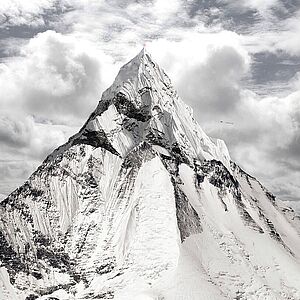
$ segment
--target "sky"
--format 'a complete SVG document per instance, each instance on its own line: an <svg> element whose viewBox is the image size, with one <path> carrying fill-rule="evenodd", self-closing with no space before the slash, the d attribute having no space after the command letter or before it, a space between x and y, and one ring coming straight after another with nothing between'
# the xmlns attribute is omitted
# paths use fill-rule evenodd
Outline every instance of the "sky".
<svg viewBox="0 0 300 300"><path fill-rule="evenodd" d="M205 1L187 0L134 0L0 0L0 197L3 198L24 182L49 153L62 144L81 127L100 99L103 91L109 87L121 66L133 57L145 46L152 57L168 74L182 99L193 108L195 117L208 135L224 139L233 160L249 173L257 178L275 195L300 211L300 5L300 0L209 0Z"/></svg>

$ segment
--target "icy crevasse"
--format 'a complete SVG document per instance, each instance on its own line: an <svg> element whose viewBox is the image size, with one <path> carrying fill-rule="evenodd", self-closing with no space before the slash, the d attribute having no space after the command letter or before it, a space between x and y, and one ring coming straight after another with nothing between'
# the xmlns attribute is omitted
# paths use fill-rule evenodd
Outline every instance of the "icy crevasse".
<svg viewBox="0 0 300 300"><path fill-rule="evenodd" d="M6 299L117 299L300 299L300 268L299 264L300 242L300 220L291 209L285 207L254 178L250 176L231 161L224 141L210 139L202 130L193 117L192 111L178 96L167 76L143 49L138 55L122 68L111 87L104 92L98 106L78 133L71 137L68 142L50 154L29 180L0 204L0 262L0 296Z"/></svg>

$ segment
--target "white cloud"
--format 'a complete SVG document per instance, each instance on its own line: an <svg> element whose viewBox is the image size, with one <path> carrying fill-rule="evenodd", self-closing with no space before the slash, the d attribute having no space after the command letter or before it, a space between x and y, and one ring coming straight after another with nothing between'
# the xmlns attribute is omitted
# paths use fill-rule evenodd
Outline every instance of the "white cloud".
<svg viewBox="0 0 300 300"><path fill-rule="evenodd" d="M47 154L48 154L60 145L66 142L71 133L72 135L77 128L66 126L49 124L37 123L34 118L23 114L10 112L6 113L0 113L0 135L1 157L10 160L17 156L19 157L24 156L32 160L44 159Z"/></svg>
<svg viewBox="0 0 300 300"><path fill-rule="evenodd" d="M238 9L244 9L244 10L248 9L257 10L261 15L265 16L270 14L270 10L274 8L278 8L282 7L281 1L277 0L267 0L269 1L261 0L235 0L233 1L229 0L227 1L230 6L235 7Z"/></svg>
<svg viewBox="0 0 300 300"><path fill-rule="evenodd" d="M8 112L1 112L0 117L0 153L1 157L0 164L0 192L4 195L6 195L21 184L36 168L44 158L57 147L66 142L68 138L78 130L78 128L48 124L37 123L34 118L24 114L12 111Z"/></svg>
<svg viewBox="0 0 300 300"><path fill-rule="evenodd" d="M282 27L278 37L274 37L275 41L275 47L280 50L285 51L291 54L291 55L295 55L300 56L300 42L299 38L300 34L300 24L299 20L300 16L300 9L295 15L282 22L281 23Z"/></svg>
<svg viewBox="0 0 300 300"><path fill-rule="evenodd" d="M1 177L0 186L0 201L11 192L23 183L30 175L38 165L38 162L31 161L27 159L25 160L0 160L0 179Z"/></svg>
<svg viewBox="0 0 300 300"><path fill-rule="evenodd" d="M23 48L22 53L23 57L8 63L2 67L2 71L0 74L0 86L4 96L1 100L1 106L15 105L21 107L29 113L45 119L49 119L57 123L67 124L74 123L80 124L89 115L100 99L101 92L106 86L107 82L112 79L112 71L105 67L112 64L108 57L88 43L51 31L47 31L37 35Z"/></svg>
<svg viewBox="0 0 300 300"><path fill-rule="evenodd" d="M26 146L31 138L32 129L33 125L32 119L29 117L25 118L24 120L20 120L18 117L14 120L12 120L10 116L0 115L0 141L5 145L16 147L21 147L19 148Z"/></svg>
<svg viewBox="0 0 300 300"><path fill-rule="evenodd" d="M76 132L78 128L48 124L39 124L31 117L19 114L10 113L9 115L0 114L0 153L1 157L0 164L0 192L3 196L8 194L24 182L30 175L46 157L50 153L56 148L66 142L70 136Z"/></svg>
<svg viewBox="0 0 300 300"><path fill-rule="evenodd" d="M162 22L168 19L169 18L174 17L175 14L178 13L178 12L181 7L181 1L179 0L173 0L172 2L172 6L168 1L162 0L156 0L151 6L151 12L152 14L158 22Z"/></svg>
<svg viewBox="0 0 300 300"><path fill-rule="evenodd" d="M240 96L240 81L249 68L250 58L247 52L241 45L239 36L231 32L225 31L217 33L191 34L179 42L162 40L155 41L148 46L154 57L158 59L165 68L170 74L180 94L190 105L195 106L197 111L205 111L207 114L201 114L201 119L211 118L211 114L216 112L232 110L235 105L239 100ZM160 51L163 47L164 51Z"/></svg>
<svg viewBox="0 0 300 300"><path fill-rule="evenodd" d="M51 9L58 2L55 0L30 0L26 1L18 0L0 0L0 24L5 22L5 25L25 25L23 24L34 26L39 26L44 24L43 20L42 15L47 10Z"/></svg>
<svg viewBox="0 0 300 300"><path fill-rule="evenodd" d="M287 18L281 19L273 15L270 18L269 22L262 21L257 23L251 28L242 36L244 45L252 52L255 53L266 51L273 53L280 52L293 56L300 56L300 43L299 39L300 31L300 25L299 21L300 15L300 8L294 13L289 14Z"/></svg>

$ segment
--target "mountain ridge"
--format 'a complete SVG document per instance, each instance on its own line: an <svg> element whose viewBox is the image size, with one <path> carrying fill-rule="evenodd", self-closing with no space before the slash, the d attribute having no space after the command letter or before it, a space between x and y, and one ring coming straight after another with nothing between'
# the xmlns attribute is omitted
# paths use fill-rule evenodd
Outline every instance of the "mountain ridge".
<svg viewBox="0 0 300 300"><path fill-rule="evenodd" d="M63 145L51 153L25 184L0 203L1 277L0 298L7 299L107 299L216 299L293 299L300 298L299 276L300 230L300 219L289 209L280 207L274 197L254 178L250 176L231 161L227 148L223 141L209 138L194 119L191 109L179 98L168 77L143 49L138 55L121 68L112 86L104 92L99 103L82 128ZM268 249L269 257L264 259L264 249Z"/></svg>

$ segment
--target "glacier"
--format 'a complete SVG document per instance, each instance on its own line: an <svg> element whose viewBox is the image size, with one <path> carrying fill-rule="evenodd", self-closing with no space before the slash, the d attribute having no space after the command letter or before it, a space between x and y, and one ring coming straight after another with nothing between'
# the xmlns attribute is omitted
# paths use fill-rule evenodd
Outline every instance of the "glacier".
<svg viewBox="0 0 300 300"><path fill-rule="evenodd" d="M64 144L51 153L25 183L0 203L0 300L67 299L173 300L226 299L300 299L300 218L293 210L277 199L256 179L248 174L232 161L225 143L221 140L207 137L193 116L193 111L180 99L169 78L144 49L138 55L121 68L112 86L104 92L98 105L81 129Z"/></svg>

